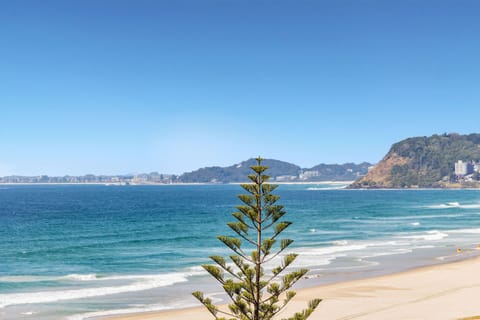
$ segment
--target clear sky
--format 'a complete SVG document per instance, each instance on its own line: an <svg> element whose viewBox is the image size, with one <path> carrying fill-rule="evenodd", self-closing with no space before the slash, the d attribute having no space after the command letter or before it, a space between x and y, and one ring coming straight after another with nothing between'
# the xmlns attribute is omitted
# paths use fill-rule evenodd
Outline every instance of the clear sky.
<svg viewBox="0 0 480 320"><path fill-rule="evenodd" d="M179 0L171 1L122 0L0 1L0 174L48 175L113 174L144 172L180 173L211 165L231 165L257 155L292 162L304 167L325 163L379 161L394 142L409 137L448 132L469 133L480 132L480 1L476 0L255 0Z"/></svg>

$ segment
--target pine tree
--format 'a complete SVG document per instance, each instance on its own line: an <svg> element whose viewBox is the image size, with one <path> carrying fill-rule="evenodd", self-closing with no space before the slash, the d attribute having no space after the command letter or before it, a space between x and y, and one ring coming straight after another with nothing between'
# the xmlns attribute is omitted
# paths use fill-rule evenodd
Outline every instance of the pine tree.
<svg viewBox="0 0 480 320"><path fill-rule="evenodd" d="M262 159L258 157L256 165L252 166L253 173L247 176L253 183L240 185L247 193L238 196L242 203L232 215L237 220L227 224L239 237L225 236L219 236L218 239L225 245L232 250L233 254L229 257L232 263L227 264L227 259L221 256L210 256L216 265L202 265L204 269L220 283L232 302L228 306L228 310L221 310L199 291L192 293L208 310L216 320L269 320L274 318L296 294L291 287L308 272L307 268L290 272L282 276L281 273L296 259L297 254L291 253L285 254L280 265L272 269L268 274L264 272L264 266L282 253L294 241L290 239L279 239L280 234L290 226L292 222L280 220L286 213L281 205L276 204L280 197L271 193L279 186L266 183L270 177L263 173L269 168L262 165ZM307 308L301 312L298 312L286 320L303 320L309 317L321 301L319 298L310 301ZM251 254L247 253L250 248Z"/></svg>

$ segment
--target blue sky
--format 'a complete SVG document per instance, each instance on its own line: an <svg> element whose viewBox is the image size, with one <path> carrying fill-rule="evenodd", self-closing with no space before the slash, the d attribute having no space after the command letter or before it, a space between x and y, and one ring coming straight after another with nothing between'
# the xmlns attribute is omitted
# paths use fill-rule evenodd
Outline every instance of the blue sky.
<svg viewBox="0 0 480 320"><path fill-rule="evenodd" d="M230 165L257 155L292 162L305 167L323 163L378 162L394 142L409 137L448 132L468 133L478 132L480 115L480 2L473 0L370 0L290 1L204 0L148 1L144 0L26 1L0 1L0 174L49 175L99 173L112 174L146 172L180 173L211 165Z"/></svg>

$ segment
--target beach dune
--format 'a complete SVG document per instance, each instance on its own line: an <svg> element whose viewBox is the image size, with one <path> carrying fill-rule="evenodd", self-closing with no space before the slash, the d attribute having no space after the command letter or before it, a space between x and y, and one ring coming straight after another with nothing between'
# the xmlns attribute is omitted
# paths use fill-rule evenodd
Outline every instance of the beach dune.
<svg viewBox="0 0 480 320"><path fill-rule="evenodd" d="M395 274L297 290L297 296L277 319L282 319L304 308L309 300L315 297L324 299L309 320L345 320L349 319L362 320L451 320L480 315L480 258L475 258L458 262L421 268ZM214 318L202 307L160 312L119 316L108 318L119 320L210 320Z"/></svg>

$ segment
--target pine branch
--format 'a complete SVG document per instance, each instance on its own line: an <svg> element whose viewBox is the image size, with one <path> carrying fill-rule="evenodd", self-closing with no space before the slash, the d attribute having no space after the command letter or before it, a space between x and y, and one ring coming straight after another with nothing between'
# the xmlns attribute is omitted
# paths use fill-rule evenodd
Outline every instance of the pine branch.
<svg viewBox="0 0 480 320"><path fill-rule="evenodd" d="M241 279L238 275L237 276L231 267L227 266L226 261L223 257L219 256L211 256L210 258L215 262L224 270L229 274L238 280L242 280Z"/></svg>
<svg viewBox="0 0 480 320"><path fill-rule="evenodd" d="M223 243L240 256L247 260L251 261L250 260L246 254L241 248L241 240L233 237L225 236L218 236L217 238Z"/></svg>
<svg viewBox="0 0 480 320"><path fill-rule="evenodd" d="M305 269L294 271L282 276L279 282L275 282L297 257L294 253L285 255L280 265L272 270L273 275L266 277L263 268L264 264L275 258L290 246L293 240L287 239L280 240L276 238L292 224L288 221L279 221L286 213L281 205L274 204L281 198L271 193L279 186L266 183L270 177L264 173L268 167L261 165L262 159L258 157L256 165L252 166L253 174L247 175L252 184L242 184L241 187L248 193L237 196L244 205L237 206L238 211L231 214L237 221L228 223L229 228L240 237L221 236L217 238L236 254L229 256L235 267L227 265L226 259L220 256L210 256L217 265L203 265L204 269L221 284L232 303L228 305L230 312L226 312L218 309L209 298L205 298L201 292L194 292L193 295L206 307L216 320L227 320L224 316L232 317L228 320L270 320L282 310L296 294L289 289L309 271ZM304 320L311 315L321 300L315 299L310 302L308 308L293 315L289 320ZM254 247L249 257L242 247L242 239L249 245ZM273 249L278 242L280 247L272 254ZM272 231L265 236L266 230L273 227ZM280 304L280 296L283 300Z"/></svg>
<svg viewBox="0 0 480 320"><path fill-rule="evenodd" d="M257 245L256 244L252 239L248 237L248 229L245 225L240 222L230 222L226 224L237 234L245 240L253 245Z"/></svg>
<svg viewBox="0 0 480 320"><path fill-rule="evenodd" d="M322 300L323 299L314 299L309 302L308 308L300 312L295 313L294 316L286 319L285 318L281 320L306 320L314 311Z"/></svg>
<svg viewBox="0 0 480 320"><path fill-rule="evenodd" d="M272 256L267 259L264 259L263 263L267 263L271 261L279 255L286 249L287 249L290 244L293 243L293 240L289 239L282 239L279 251L278 251ZM264 258L266 258L265 256Z"/></svg>
<svg viewBox="0 0 480 320"><path fill-rule="evenodd" d="M292 223L293 222L285 221L281 221L283 222L279 222L274 228L274 233L272 237L270 238L274 239L282 232L288 228Z"/></svg>
<svg viewBox="0 0 480 320"><path fill-rule="evenodd" d="M277 278L296 258L299 255L295 254L289 254L284 257L284 259L281 265L273 269L272 270L273 275L269 278L267 282L270 282ZM308 273L308 270L306 269L302 269L300 270L306 270Z"/></svg>

